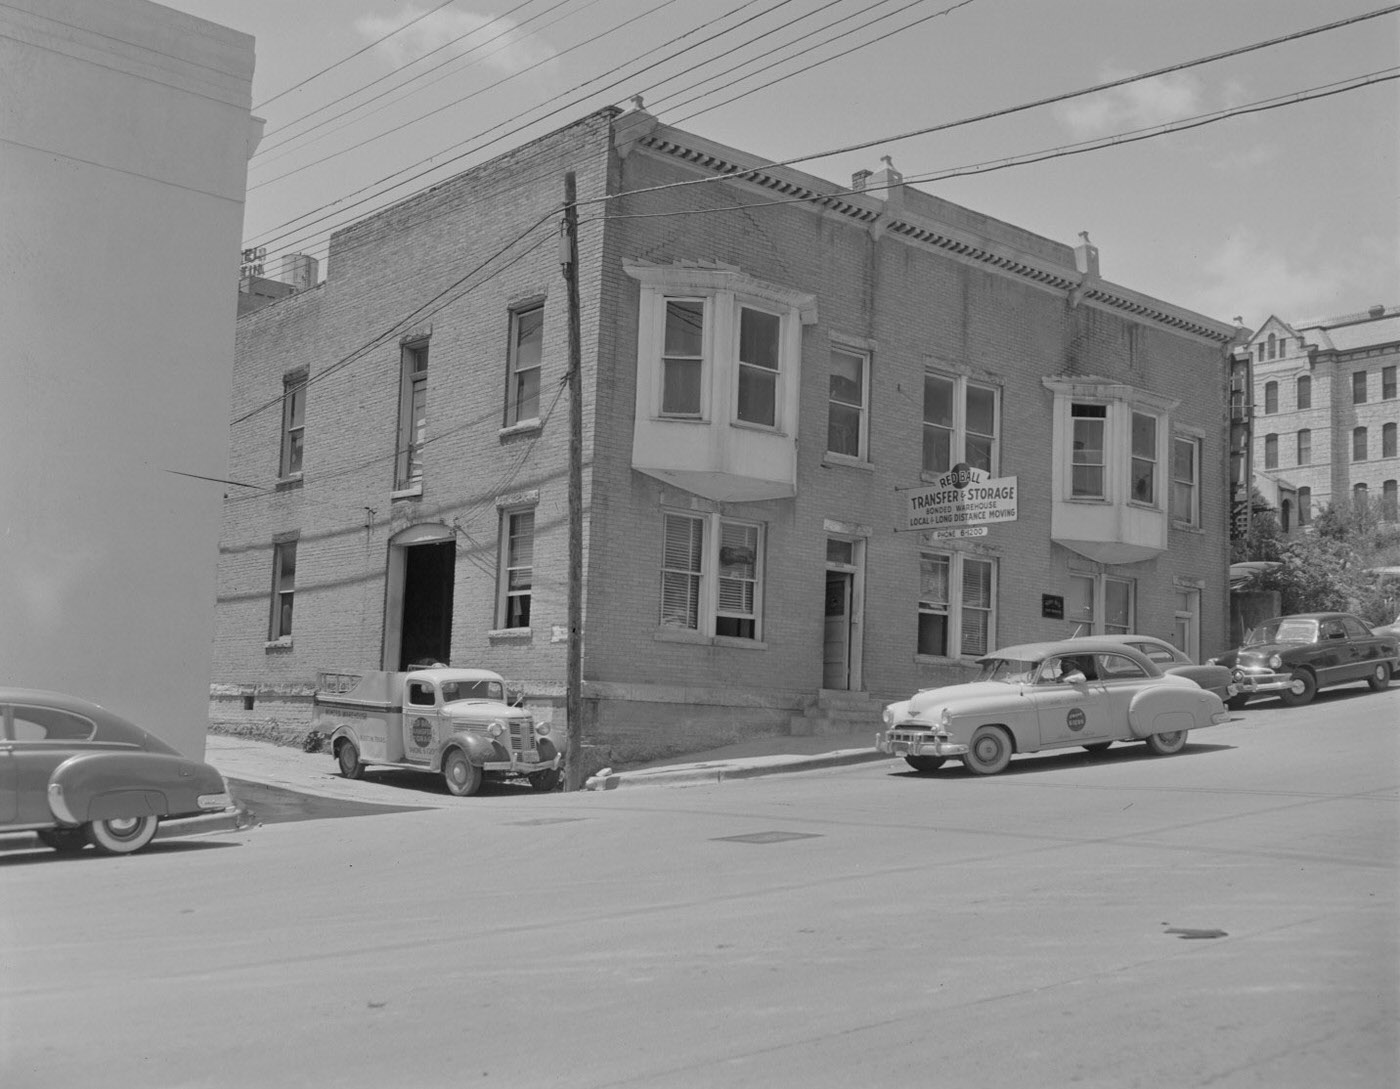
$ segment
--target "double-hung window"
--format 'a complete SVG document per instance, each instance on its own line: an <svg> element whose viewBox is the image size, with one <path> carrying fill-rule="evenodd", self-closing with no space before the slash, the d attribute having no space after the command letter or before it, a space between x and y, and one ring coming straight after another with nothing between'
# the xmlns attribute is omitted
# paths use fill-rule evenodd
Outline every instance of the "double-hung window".
<svg viewBox="0 0 1400 1089"><path fill-rule="evenodd" d="M1264 387L1264 410L1266 414L1274 414L1278 412L1278 383L1275 381L1268 381Z"/></svg>
<svg viewBox="0 0 1400 1089"><path fill-rule="evenodd" d="M1274 434L1264 435L1264 468L1273 469L1278 467L1278 436Z"/></svg>
<svg viewBox="0 0 1400 1089"><path fill-rule="evenodd" d="M1383 367L1381 371L1381 396L1383 400L1395 399L1397 395L1397 367L1392 365Z"/></svg>
<svg viewBox="0 0 1400 1089"><path fill-rule="evenodd" d="M740 308L738 360L738 392L735 416L736 420L768 427L776 426L780 376L781 320L778 315L745 306Z"/></svg>
<svg viewBox="0 0 1400 1089"><path fill-rule="evenodd" d="M962 462L996 476L999 457L999 395L995 387L973 382L965 377L926 372L924 385L922 469L926 473L941 474Z"/></svg>
<svg viewBox="0 0 1400 1089"><path fill-rule="evenodd" d="M534 510L501 511L500 559L497 622L500 629L530 629L533 576L533 555L535 514Z"/></svg>
<svg viewBox="0 0 1400 1089"><path fill-rule="evenodd" d="M1362 404L1367 402L1367 373L1364 369L1352 372L1352 400L1354 404Z"/></svg>
<svg viewBox="0 0 1400 1089"><path fill-rule="evenodd" d="M1157 456L1157 417L1135 411L1132 415L1131 433L1130 499L1134 502L1152 505L1156 504Z"/></svg>
<svg viewBox="0 0 1400 1089"><path fill-rule="evenodd" d="M269 629L269 640L273 641L290 639L292 632L293 609L296 573L297 540L289 540L273 543L273 558L271 615Z"/></svg>
<svg viewBox="0 0 1400 1089"><path fill-rule="evenodd" d="M1397 456L1397 423L1389 422L1382 425L1382 458L1393 458Z"/></svg>
<svg viewBox="0 0 1400 1089"><path fill-rule="evenodd" d="M1172 485L1171 508L1173 520L1177 523L1195 527L1200 525L1200 439L1178 435L1173 437L1172 456Z"/></svg>
<svg viewBox="0 0 1400 1089"><path fill-rule="evenodd" d="M1352 461L1365 461L1368 457L1368 431L1365 426L1353 428L1352 437Z"/></svg>
<svg viewBox="0 0 1400 1089"><path fill-rule="evenodd" d="M417 341L401 345L401 373L395 477L395 490L405 490L421 485L423 468L422 451L426 436L426 410L428 355L428 341Z"/></svg>
<svg viewBox="0 0 1400 1089"><path fill-rule="evenodd" d="M510 345L506 425L510 426L537 419L539 415L540 387L544 321L544 305L538 305L511 312L510 319Z"/></svg>
<svg viewBox="0 0 1400 1089"><path fill-rule="evenodd" d="M1065 607L1065 617L1078 625L1076 635L1105 634L1127 634L1133 632L1135 615L1135 585L1132 580L1106 575L1071 575Z"/></svg>
<svg viewBox="0 0 1400 1089"><path fill-rule="evenodd" d="M827 452L832 454L859 459L866 458L867 430L867 408L869 384L869 358L867 354L842 347L833 347L831 351L831 368L829 386Z"/></svg>
<svg viewBox="0 0 1400 1089"><path fill-rule="evenodd" d="M660 622L663 629L689 631L699 635L757 641L762 638L763 526L725 518L715 514L668 513L663 514L663 548L661 561Z"/></svg>
<svg viewBox="0 0 1400 1089"><path fill-rule="evenodd" d="M994 644L995 561L962 553L922 552L920 556L920 589L918 605L917 655L939 657L976 657L987 653Z"/></svg>
<svg viewBox="0 0 1400 1089"><path fill-rule="evenodd" d="M1296 465L1301 466L1308 466L1311 462L1311 429L1302 429L1297 432L1296 439Z"/></svg>
<svg viewBox="0 0 1400 1089"><path fill-rule="evenodd" d="M1075 498L1105 498L1105 450L1107 405L1075 402L1071 407L1072 441L1071 496Z"/></svg>
<svg viewBox="0 0 1400 1089"><path fill-rule="evenodd" d="M1300 410L1311 408L1311 381L1309 376L1305 375L1298 378L1296 384L1296 407Z"/></svg>
<svg viewBox="0 0 1400 1089"><path fill-rule="evenodd" d="M279 460L279 476L284 478L298 476L302 470L304 446L304 417L308 372L301 371L284 376L284 388L281 445Z"/></svg>
<svg viewBox="0 0 1400 1089"><path fill-rule="evenodd" d="M665 318L662 364L661 416L700 418L702 414L702 384L704 361L705 301L700 299L669 298L665 299Z"/></svg>

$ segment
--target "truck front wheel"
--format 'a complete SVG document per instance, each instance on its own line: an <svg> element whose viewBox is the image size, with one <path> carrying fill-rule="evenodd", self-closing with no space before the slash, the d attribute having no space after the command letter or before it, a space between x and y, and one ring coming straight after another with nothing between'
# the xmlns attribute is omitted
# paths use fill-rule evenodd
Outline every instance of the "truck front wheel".
<svg viewBox="0 0 1400 1089"><path fill-rule="evenodd" d="M352 741L345 739L340 742L336 749L336 755L342 775L348 779L359 779L363 777L366 766L359 760L359 750Z"/></svg>
<svg viewBox="0 0 1400 1089"><path fill-rule="evenodd" d="M560 772L556 769L549 769L529 776L529 781L533 790L537 792L552 792L558 788L560 781Z"/></svg>
<svg viewBox="0 0 1400 1089"><path fill-rule="evenodd" d="M480 787L482 779L482 770L472 763L461 749L454 748L443 759L443 774L449 792L455 796L463 797L475 795Z"/></svg>

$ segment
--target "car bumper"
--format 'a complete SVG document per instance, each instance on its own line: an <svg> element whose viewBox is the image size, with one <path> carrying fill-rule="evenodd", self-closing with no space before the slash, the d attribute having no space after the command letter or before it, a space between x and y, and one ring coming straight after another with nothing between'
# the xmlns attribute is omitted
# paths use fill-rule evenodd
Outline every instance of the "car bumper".
<svg viewBox="0 0 1400 1089"><path fill-rule="evenodd" d="M968 751L968 746L943 739L924 733L914 733L895 730L878 738L876 746L878 751L894 756L925 756L942 758L965 755Z"/></svg>
<svg viewBox="0 0 1400 1089"><path fill-rule="evenodd" d="M1232 678L1237 694L1244 695L1282 691L1288 689L1292 682L1291 673L1266 670L1248 671L1235 669Z"/></svg>
<svg viewBox="0 0 1400 1089"><path fill-rule="evenodd" d="M529 760L522 754L512 753L510 761L486 761L481 766L483 771L517 775L530 775L549 770L558 770L563 762L563 753L557 753L553 758L545 760Z"/></svg>
<svg viewBox="0 0 1400 1089"><path fill-rule="evenodd" d="M257 827L261 822L250 810L241 805L232 805L218 811L185 817L161 818L155 839L165 839L237 832Z"/></svg>

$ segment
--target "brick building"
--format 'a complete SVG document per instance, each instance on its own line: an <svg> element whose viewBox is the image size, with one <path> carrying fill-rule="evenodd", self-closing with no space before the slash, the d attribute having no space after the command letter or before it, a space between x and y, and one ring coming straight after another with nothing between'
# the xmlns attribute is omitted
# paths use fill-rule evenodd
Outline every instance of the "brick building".
<svg viewBox="0 0 1400 1089"><path fill-rule="evenodd" d="M226 500L212 706L216 719L301 721L318 669L398 667L424 657L499 669L561 728L566 656L568 503L567 303L556 244L565 170L578 175L584 459L583 734L615 761L700 749L750 733L819 731L839 717L877 726L879 704L917 688L967 679L977 655L1001 645L1086 631L1136 630L1172 638L1201 656L1224 650L1227 627L1227 357L1234 328L1102 280L1094 247L1054 242L905 186L891 164L840 186L662 125L644 112L605 110L396 204L333 236L323 283L240 318L230 478L253 485ZM962 514L926 531L911 527L912 494L934 503L996 487L999 520L973 527Z"/></svg>
<svg viewBox="0 0 1400 1089"><path fill-rule="evenodd" d="M1400 308L1377 305L1364 312L1289 324L1272 315L1242 350L1251 366L1254 485L1277 512L1282 530L1295 531L1309 523L1314 513L1331 504L1369 503L1384 521L1397 521L1397 481L1400 477L1397 429L1400 425L1400 398L1397 394L1397 370L1400 366Z"/></svg>

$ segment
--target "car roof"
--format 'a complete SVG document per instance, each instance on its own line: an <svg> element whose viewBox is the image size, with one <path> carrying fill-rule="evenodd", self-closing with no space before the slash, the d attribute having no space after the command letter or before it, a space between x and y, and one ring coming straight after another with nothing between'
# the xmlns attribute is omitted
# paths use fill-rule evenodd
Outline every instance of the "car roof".
<svg viewBox="0 0 1400 1089"><path fill-rule="evenodd" d="M12 704L43 705L95 718L113 719L120 718L99 705L88 700L66 694L48 690L17 687L0 687L0 704Z"/></svg>
<svg viewBox="0 0 1400 1089"><path fill-rule="evenodd" d="M1088 653L1107 653L1124 654L1150 664L1150 660L1135 649L1111 638L1094 636L1022 644L1004 647L983 656L980 660L1000 658L1027 661L1037 660L1057 655L1076 655Z"/></svg>
<svg viewBox="0 0 1400 1089"><path fill-rule="evenodd" d="M1259 623L1265 624L1283 620L1296 619L1316 620L1335 619L1346 617L1355 617L1351 613L1335 611L1324 611L1320 612L1310 612L1290 614L1270 618Z"/></svg>

